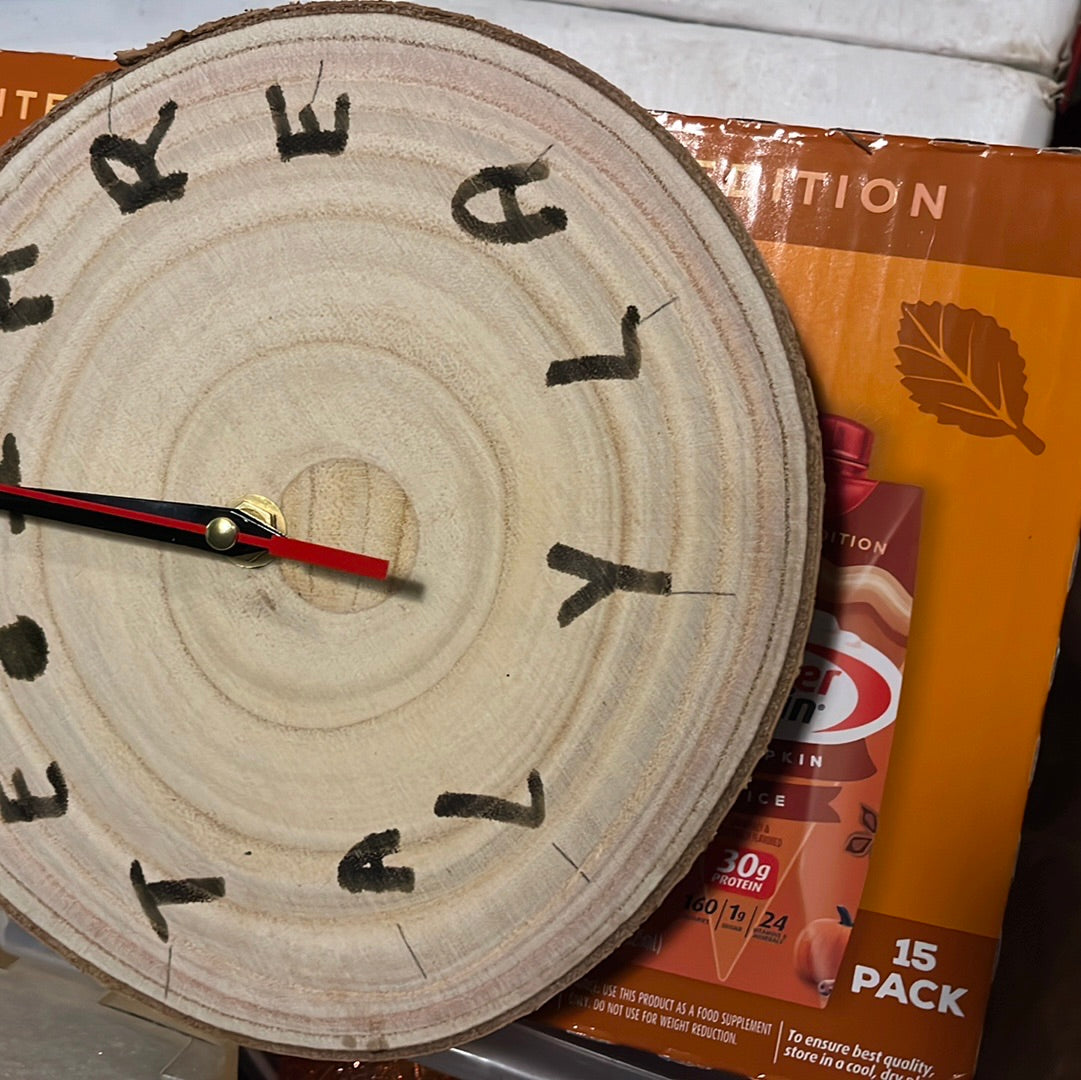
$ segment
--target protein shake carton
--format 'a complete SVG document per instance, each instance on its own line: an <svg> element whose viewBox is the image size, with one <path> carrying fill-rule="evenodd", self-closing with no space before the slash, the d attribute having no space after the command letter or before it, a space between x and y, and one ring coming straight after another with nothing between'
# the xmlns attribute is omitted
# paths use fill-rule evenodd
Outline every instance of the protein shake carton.
<svg viewBox="0 0 1081 1080"><path fill-rule="evenodd" d="M838 416L821 417L826 480L823 549L814 617L803 663L766 754L716 838L668 900L632 942L636 962L645 967L825 1008L851 933L877 831L879 811L899 701L915 584L921 490L868 478L873 435L865 426Z"/></svg>
<svg viewBox="0 0 1081 1080"><path fill-rule="evenodd" d="M1081 311L1081 156L662 114L660 120L701 161L742 218L774 275L801 337L833 456L818 616L804 666L768 754L713 845L665 904L610 961L554 999L534 1020L572 1033L746 1076L808 1080L837 1076L906 1080L972 1076L1081 517L1081 382L1075 372L1077 311ZM886 547L882 514L897 523Z"/></svg>

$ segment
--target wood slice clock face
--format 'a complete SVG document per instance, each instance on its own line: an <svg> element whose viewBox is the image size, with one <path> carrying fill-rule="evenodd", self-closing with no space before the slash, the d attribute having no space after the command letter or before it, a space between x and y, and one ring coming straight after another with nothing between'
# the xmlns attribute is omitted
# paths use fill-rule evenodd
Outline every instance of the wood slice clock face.
<svg viewBox="0 0 1081 1080"><path fill-rule="evenodd" d="M280 560L255 569L215 555L13 514L0 515L0 894L9 910L99 977L248 1044L326 1055L379 1057L446 1047L521 1015L602 957L652 909L705 842L763 747L801 649L815 567L819 495L811 402L791 331L753 249L706 179L645 114L577 65L511 35L460 17L392 5L304 5L217 24L157 50L73 99L7 153L0 171L0 483L229 507L253 493L279 505L289 535L390 560L385 583Z"/></svg>

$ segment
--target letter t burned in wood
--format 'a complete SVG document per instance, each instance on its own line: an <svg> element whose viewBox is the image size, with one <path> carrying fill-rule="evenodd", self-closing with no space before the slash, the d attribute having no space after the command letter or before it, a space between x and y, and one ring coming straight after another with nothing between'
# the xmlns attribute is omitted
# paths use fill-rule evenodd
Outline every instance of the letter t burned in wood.
<svg viewBox="0 0 1081 1080"><path fill-rule="evenodd" d="M169 926L159 909L162 905L175 904L206 903L223 898L225 894L225 880L220 877L175 879L147 883L139 860L133 860L130 870L130 878L137 897L143 910L159 938L166 943L169 938Z"/></svg>

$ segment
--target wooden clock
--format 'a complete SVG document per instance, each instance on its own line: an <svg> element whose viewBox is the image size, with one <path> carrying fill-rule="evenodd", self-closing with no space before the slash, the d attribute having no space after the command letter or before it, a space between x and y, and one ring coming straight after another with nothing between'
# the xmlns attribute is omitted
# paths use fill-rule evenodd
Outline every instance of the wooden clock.
<svg viewBox="0 0 1081 1080"><path fill-rule="evenodd" d="M233 18L172 38L91 85L6 149L0 169L0 705L0 896L14 916L104 981L248 1044L308 1054L376 1058L436 1050L488 1031L533 1008L605 955L653 909L710 836L765 744L802 650L816 567L820 493L812 403L793 332L756 251L704 173L642 110L576 63L508 32L458 16L391 3L304 4Z"/></svg>

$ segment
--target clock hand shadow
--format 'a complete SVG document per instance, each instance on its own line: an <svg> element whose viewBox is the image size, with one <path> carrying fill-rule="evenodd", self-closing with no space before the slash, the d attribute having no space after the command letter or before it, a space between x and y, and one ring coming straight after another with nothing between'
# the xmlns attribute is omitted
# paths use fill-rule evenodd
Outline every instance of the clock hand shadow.
<svg viewBox="0 0 1081 1080"><path fill-rule="evenodd" d="M217 554L181 544L128 535L105 530L92 529L94 542L86 546L86 551L111 550L111 558L122 564L126 552L130 553L133 547L165 553L170 559L189 559L198 564ZM314 566L311 571L318 576L326 575L337 580L352 580L361 589L384 592L387 596L396 595L411 601L422 601L427 587L418 579L388 575L384 580L377 580ZM53 520L48 522L49 530L85 538L88 531L85 526ZM275 564L281 567L288 565L288 561L275 559L263 567L233 567L246 573L264 571ZM69 550L69 558L81 559L81 546ZM9 527L13 533L21 531L13 520ZM7 513L0 511L0 517L7 517ZM13 519L23 515L10 514ZM229 561L222 559L223 566Z"/></svg>
<svg viewBox="0 0 1081 1080"><path fill-rule="evenodd" d="M377 590L385 590L388 595L396 595L408 600L418 601L423 600L426 587L424 583L420 580L389 575L382 581L367 580L362 582L362 586Z"/></svg>
<svg viewBox="0 0 1081 1080"><path fill-rule="evenodd" d="M419 579L399 576L391 574L381 580L351 574L347 572L320 566L304 567L311 580L321 579L327 582L338 582L368 593L382 593L388 598L393 596L412 601L422 601L426 590L426 584ZM275 560L283 571L290 563L285 560Z"/></svg>

